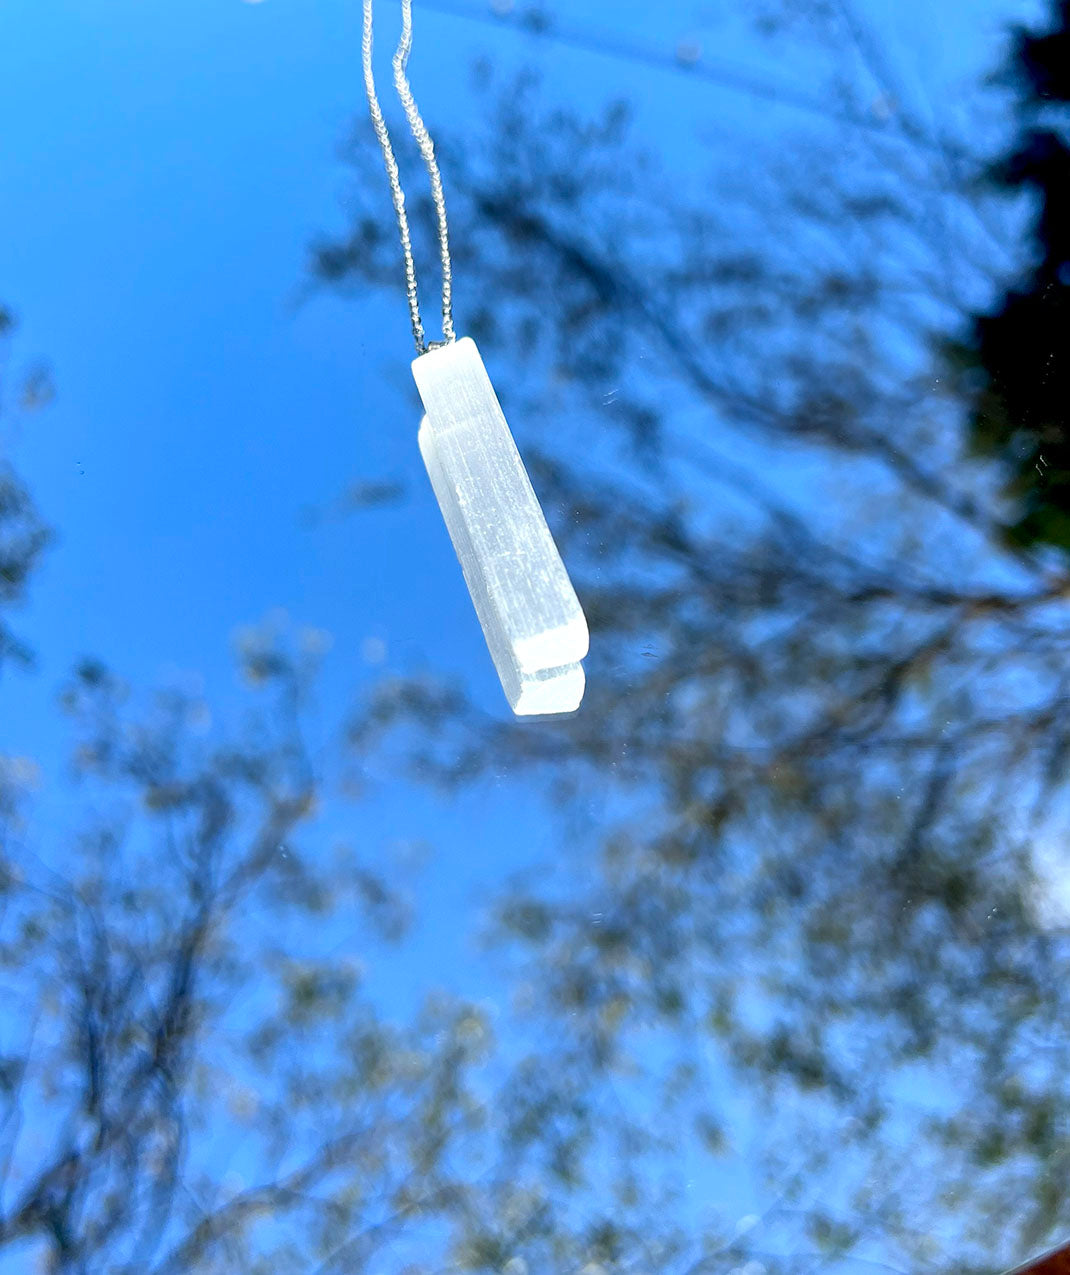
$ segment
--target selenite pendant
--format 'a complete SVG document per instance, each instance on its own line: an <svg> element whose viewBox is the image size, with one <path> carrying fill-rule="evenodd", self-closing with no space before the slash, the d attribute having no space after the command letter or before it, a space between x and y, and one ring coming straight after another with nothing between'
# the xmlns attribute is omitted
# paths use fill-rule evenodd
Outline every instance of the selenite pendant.
<svg viewBox="0 0 1070 1275"><path fill-rule="evenodd" d="M566 713L578 708L586 686L581 661L588 651L589 635L584 614L542 512L475 343L465 338L426 352L412 362L413 374L426 412L418 432L421 453L507 699L516 715Z"/></svg>

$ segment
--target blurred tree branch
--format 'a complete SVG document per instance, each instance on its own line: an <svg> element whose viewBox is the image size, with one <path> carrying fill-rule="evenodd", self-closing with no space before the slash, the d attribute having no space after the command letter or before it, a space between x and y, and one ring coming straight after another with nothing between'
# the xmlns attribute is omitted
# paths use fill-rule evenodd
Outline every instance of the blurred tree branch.
<svg viewBox="0 0 1070 1275"><path fill-rule="evenodd" d="M30 651L7 626L4 615L23 599L27 582L50 538L50 533L41 520L25 487L0 450L0 670L8 659L27 664L31 658ZM0 304L0 418L10 406L6 372L6 346L16 320L10 310ZM41 369L35 369L23 381L20 398L23 408L32 408L47 400L50 394L47 377Z"/></svg>

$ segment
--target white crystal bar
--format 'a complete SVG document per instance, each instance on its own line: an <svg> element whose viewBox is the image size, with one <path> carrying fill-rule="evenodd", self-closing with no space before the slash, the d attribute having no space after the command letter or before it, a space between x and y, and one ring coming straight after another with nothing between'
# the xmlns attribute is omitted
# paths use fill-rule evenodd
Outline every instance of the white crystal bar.
<svg viewBox="0 0 1070 1275"><path fill-rule="evenodd" d="M419 443L426 467L469 588L471 597L504 691L513 711L518 715L548 714L573 711L581 701L585 686L584 672L579 662L529 673L521 668L503 635L502 624L492 603L484 575L478 568L471 540L453 488L443 472L432 433L425 417L419 431Z"/></svg>
<svg viewBox="0 0 1070 1275"><path fill-rule="evenodd" d="M585 686L580 662L588 651L589 637L584 615L543 515L474 342L467 338L425 353L413 362L413 374L426 410L419 436L422 455L507 699L517 715L570 712L579 706Z"/></svg>

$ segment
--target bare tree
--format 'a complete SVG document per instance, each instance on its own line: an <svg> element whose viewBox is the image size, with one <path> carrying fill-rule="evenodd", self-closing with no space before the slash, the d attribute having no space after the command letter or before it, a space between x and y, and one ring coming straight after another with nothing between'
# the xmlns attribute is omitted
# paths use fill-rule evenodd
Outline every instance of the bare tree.
<svg viewBox="0 0 1070 1275"><path fill-rule="evenodd" d="M344 776L308 743L309 695L318 659L316 634L288 636L267 625L244 636L239 657L254 696L244 728L223 733L194 689L137 699L103 664L85 661L64 691L62 705L74 734L75 823L56 827L11 784L0 809L2 1054L0 1058L0 1254L36 1254L47 1271L180 1275L190 1272L517 1270L521 1250L544 1269L576 1269L623 1243L654 1260L672 1244L654 1194L612 1222L609 1203L590 1188L586 1158L597 1138L600 1103L577 1075L544 1076L497 1042L488 1009L432 991L412 1021L400 1021L364 983L364 966L405 935L409 907L400 870L371 866L377 852L329 838L323 823L338 825Z"/></svg>
<svg viewBox="0 0 1070 1275"><path fill-rule="evenodd" d="M300 727L300 702L312 659L254 637L243 653L244 668L268 698L239 741L211 740L198 697L174 691L135 712L121 683L98 663L82 665L63 696L78 736L74 761L92 821L64 836L59 870L23 846L17 809L4 812L6 1022L16 1038L4 1057L1 1249L24 1241L40 1247L50 1271L374 1270L376 1256L400 1231L460 1204L448 1156L480 1118L469 1084L487 1035L477 1010L457 1004L430 1005L422 1021L403 1031L381 1021L362 989L352 930L394 938L406 921L401 897L347 849L305 856L321 793ZM331 928L331 946L317 951L307 937Z"/></svg>

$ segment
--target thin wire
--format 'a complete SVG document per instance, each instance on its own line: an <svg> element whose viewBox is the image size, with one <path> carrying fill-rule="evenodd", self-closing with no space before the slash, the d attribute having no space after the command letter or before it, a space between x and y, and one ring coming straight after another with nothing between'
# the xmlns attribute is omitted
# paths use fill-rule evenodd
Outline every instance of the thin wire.
<svg viewBox="0 0 1070 1275"><path fill-rule="evenodd" d="M373 36L372 32L373 0L364 0L362 51L363 72L366 94L374 129L381 149L390 187L405 263L406 289L413 335L418 354L426 353L427 347L420 315L416 277L408 221L405 208L405 197L388 131L376 93L372 65Z"/></svg>
<svg viewBox="0 0 1070 1275"><path fill-rule="evenodd" d="M532 21L529 12L515 8L476 8L462 0L420 0L424 8L491 27L510 29L522 35L620 60L630 61L725 87L731 90L818 115L882 135L892 140L904 136L892 129L891 124L863 111L830 107L822 98L810 95L787 83L764 79L747 69L725 62L714 62L702 54L696 62L606 31L558 21L542 23ZM907 137L923 149L946 151L957 159L968 160L972 157L965 147L943 138L935 139L913 131Z"/></svg>
<svg viewBox="0 0 1070 1275"><path fill-rule="evenodd" d="M412 45L412 0L402 0L402 32L393 60L394 81L396 90L408 120L412 134L417 143L428 174L436 214L442 277L442 323L444 340L448 343L455 340L452 312L452 271L449 247L445 198L440 173L435 157L433 142L418 110L406 72L406 68Z"/></svg>

